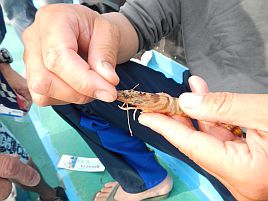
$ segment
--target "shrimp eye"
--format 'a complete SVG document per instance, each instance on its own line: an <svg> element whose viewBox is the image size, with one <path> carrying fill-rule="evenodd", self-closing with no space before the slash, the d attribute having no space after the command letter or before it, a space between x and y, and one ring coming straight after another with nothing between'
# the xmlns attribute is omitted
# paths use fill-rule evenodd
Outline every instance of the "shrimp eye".
<svg viewBox="0 0 268 201"><path fill-rule="evenodd" d="M130 96L126 94L124 94L124 98L128 99L129 97L130 99Z"/></svg>

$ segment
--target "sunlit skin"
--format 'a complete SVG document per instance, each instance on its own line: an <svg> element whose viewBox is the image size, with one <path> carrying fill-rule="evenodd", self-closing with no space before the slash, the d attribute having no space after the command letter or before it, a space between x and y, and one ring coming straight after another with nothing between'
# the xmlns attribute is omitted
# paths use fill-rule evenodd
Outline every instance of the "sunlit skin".
<svg viewBox="0 0 268 201"><path fill-rule="evenodd" d="M267 116L268 108L267 104L268 98L268 94L243 94L221 93L208 93L203 80L198 77L194 76L190 78L191 88L195 93L186 93L180 96L179 100L182 110L191 117L198 119L201 126L201 131L196 131L190 124L186 124L187 119L172 117L154 113L141 114L139 118L139 122L149 127L162 135L171 143L184 153L199 165L214 176L227 187L237 200L268 200L268 174L267 170L268 166L268 125ZM225 123L238 125L247 128L246 138L237 138L226 130L206 122L215 122L221 121ZM199 88L198 90L193 90L194 88Z"/></svg>
<svg viewBox="0 0 268 201"><path fill-rule="evenodd" d="M40 176L38 172L28 165L24 164L20 161L18 156L14 155L0 154L0 200L3 200L8 197L11 191L12 186L10 181L14 181L27 186L36 186L40 180ZM25 109L29 109L31 105L32 101L27 85L26 81L23 77L13 70L9 64L1 63L0 68L1 73L5 78L8 82L10 86L21 99Z"/></svg>
<svg viewBox="0 0 268 201"><path fill-rule="evenodd" d="M34 102L42 106L49 105L72 103L86 103L95 98L108 102L114 101L117 95L115 88L119 80L115 72L115 65L128 60L135 55L139 47L137 34L129 21L119 13L112 13L101 15L82 6L76 5L50 5L40 9L37 13L35 22L22 34L25 48L24 60L27 70L28 85ZM268 100L267 95L216 93L208 93L206 83L199 80L199 86L192 84L192 90L199 95L194 97L189 94L183 94L180 98L180 106L186 114L193 118L201 119L200 126L204 132L194 130L188 119L178 117L173 118L158 114L142 114L139 121L162 134L172 143L202 167L220 180L232 193L239 200L268 200L267 186L268 166L266 157L268 144L267 135L267 121L266 116L268 112L267 104ZM240 140L227 130L212 123L207 123L203 121L214 122L221 122L248 128L246 139ZM111 191L111 186L103 189L106 194ZM166 122L165 126L158 128L159 122ZM129 194L124 195L130 200Z"/></svg>
<svg viewBox="0 0 268 201"><path fill-rule="evenodd" d="M23 40L25 48L24 55L24 60L26 65L28 86L34 102L41 106L71 103L86 103L91 101L95 98L108 102L114 101L117 95L115 87L120 80L115 72L115 64L127 61L137 52L138 46L138 38L134 29L126 18L122 15L118 13L109 13L101 15L81 5L47 5L38 10L34 23L23 33Z"/></svg>

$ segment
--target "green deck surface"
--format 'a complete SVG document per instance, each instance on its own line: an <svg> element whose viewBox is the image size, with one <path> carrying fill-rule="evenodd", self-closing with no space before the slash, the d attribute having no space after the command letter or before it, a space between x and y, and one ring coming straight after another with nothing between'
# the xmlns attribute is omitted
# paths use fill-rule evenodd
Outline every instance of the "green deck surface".
<svg viewBox="0 0 268 201"><path fill-rule="evenodd" d="M49 137L53 147L59 156L66 154L87 157L95 157L94 154L80 136L49 107L41 108L33 104L32 110L36 116L36 119L42 124L37 129L44 129L47 137ZM0 120L8 127L30 154L35 162L38 166L47 182L52 186L61 185L61 178L58 179L57 172L58 170L54 168L51 160L46 151L45 147L39 137L36 128L28 114L23 118L15 118L3 116L0 116ZM100 173L90 173L71 171L66 170L66 171L76 190L76 192L82 200L91 200L93 196L103 185L105 183L112 180L107 171ZM8 25L6 37L1 46L6 47L12 54L14 58L14 63L11 65L19 72L24 72L24 65L22 59L23 51L23 47L14 30ZM167 168L167 169L174 180L174 189L167 201L197 201L199 200L193 192L186 184L182 182L178 176L174 175L172 169ZM161 160L160 162L165 166L165 165Z"/></svg>

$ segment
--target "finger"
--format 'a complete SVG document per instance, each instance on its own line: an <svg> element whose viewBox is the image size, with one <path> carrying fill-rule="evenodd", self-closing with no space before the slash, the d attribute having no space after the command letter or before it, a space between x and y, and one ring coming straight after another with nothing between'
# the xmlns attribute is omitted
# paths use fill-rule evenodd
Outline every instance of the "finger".
<svg viewBox="0 0 268 201"><path fill-rule="evenodd" d="M92 36L92 39L90 43L88 55L88 61L92 68L105 79L116 86L119 82L119 78L115 71L115 67L117 62L117 58L119 46L119 32L116 27L116 26L111 23L103 18L97 17L94 24L94 28Z"/></svg>
<svg viewBox="0 0 268 201"><path fill-rule="evenodd" d="M83 58L78 55L79 48L85 49L85 47L79 47L84 46L83 42L87 41L86 45L93 40L96 40L102 36L99 35L94 38L91 29L95 29L89 23L97 24L94 20L96 13L82 6L68 6L67 5L60 7L55 7L57 8L53 17L54 21L52 27L43 31L41 35L42 53L43 53L44 63L47 68L71 86L77 91L87 96L96 98L105 101L110 102L116 100L116 91L113 82L110 83L108 79L107 80L103 79L102 75L95 71ZM89 15L85 15L86 21L77 17L72 9L74 8L78 13L83 12ZM66 14L70 9L70 15L66 16ZM105 30L100 30L108 35ZM98 56L93 61L98 61ZM50 23L43 20L43 23ZM50 20L50 18L42 18ZM82 33L89 33L86 35ZM52 12L53 8L49 11ZM47 13L47 10L43 11ZM102 46L100 42L99 46ZM117 76L114 71L115 76Z"/></svg>
<svg viewBox="0 0 268 201"><path fill-rule="evenodd" d="M198 76L191 76L189 79L189 84L192 92L195 93L207 93L209 92L207 83L200 77ZM198 121L199 130L204 131L206 131L206 133L211 133L209 132L208 132L212 126L215 126L215 123L203 121Z"/></svg>
<svg viewBox="0 0 268 201"><path fill-rule="evenodd" d="M20 161L17 157L13 157L9 155L0 155L0 177L3 178L13 180L23 185L28 186L36 186L40 181L40 176L38 172L29 166L20 162Z"/></svg>
<svg viewBox="0 0 268 201"><path fill-rule="evenodd" d="M200 124L200 130L215 137L219 140L223 142L228 141L232 141L236 139L240 139L240 137L234 135L232 132L225 128L221 126L216 123L204 122L203 120Z"/></svg>
<svg viewBox="0 0 268 201"><path fill-rule="evenodd" d="M200 77L198 76L191 76L189 79L189 84L192 92L197 93L208 93L209 91L207 83Z"/></svg>
<svg viewBox="0 0 268 201"><path fill-rule="evenodd" d="M60 105L62 105L69 104L70 102L63 101L58 99L56 99L49 97L45 96L32 92L31 92L33 99L37 105L42 106ZM85 103L89 102L94 99L91 99L90 96L88 100L85 100Z"/></svg>
<svg viewBox="0 0 268 201"><path fill-rule="evenodd" d="M171 117L178 122L182 123L183 124L188 127L193 128L191 129L195 129L192 122L190 118L181 116L180 115L176 115Z"/></svg>
<svg viewBox="0 0 268 201"><path fill-rule="evenodd" d="M80 104L89 102L92 98L82 94L76 91L62 80L46 69L43 62L42 57L42 52L41 54L39 39L36 34L33 26L27 29L24 33L23 38L25 47L24 50L24 60L26 65L27 71L27 81L32 97L33 101L37 104L43 106L57 104L62 104L63 102L70 103L76 103Z"/></svg>
<svg viewBox="0 0 268 201"><path fill-rule="evenodd" d="M228 124L240 126L249 128L262 130L266 132L268 131L268 127L266 115L268 111L267 103L268 101L268 95L264 94L239 94L233 93L220 92L216 93L208 93L204 94L200 93L186 93L182 94L179 98L179 104L183 111L193 118L200 120L211 122L220 122Z"/></svg>
<svg viewBox="0 0 268 201"><path fill-rule="evenodd" d="M209 92L207 83L200 77L198 76L191 76L189 79L189 84L192 92L195 93L207 93ZM214 134L210 131L212 131L212 127L215 127L216 123L209 122L203 121L198 121L199 129L200 130L210 134Z"/></svg>
<svg viewBox="0 0 268 201"><path fill-rule="evenodd" d="M10 194L12 189L12 185L10 181L2 178L0 178L0 200L5 200Z"/></svg>
<svg viewBox="0 0 268 201"><path fill-rule="evenodd" d="M260 133L262 135L268 135L268 131L257 130L259 134Z"/></svg>
<svg viewBox="0 0 268 201"><path fill-rule="evenodd" d="M203 121L198 121L199 127L200 130L212 135L221 141L224 142L224 141L233 140L235 139L235 136L230 132L224 128L217 126L217 124L215 123ZM189 84L192 91L192 92L197 93L208 93L209 91L207 83L200 77L198 76L191 76L189 79Z"/></svg>
<svg viewBox="0 0 268 201"><path fill-rule="evenodd" d="M91 98L79 93L63 81L53 74L44 68L43 62L41 56L39 51L38 53L38 48L31 48L30 39L29 42L25 43L25 47L24 60L26 65L27 71L27 77L29 89L33 100L35 103L42 106L55 104L55 99L60 100L60 102L77 103L85 103L91 100Z"/></svg>
<svg viewBox="0 0 268 201"><path fill-rule="evenodd" d="M114 87L95 72L91 70L88 65L77 53L77 48L76 35L77 30L73 30L68 23L73 23L73 19L71 22L67 19L62 19L61 12L55 12L55 16L53 16L53 22L49 29L42 29L43 25L42 23L51 23L45 21L49 18L51 22L51 10L46 10L47 8L41 10L37 16L36 22L24 34L24 42L26 47L25 54L25 61L27 69L27 75L29 88L34 92L39 94L68 102L78 103L82 103L90 97L94 97L109 102L113 101L116 97L116 91ZM41 29L43 33L35 33ZM42 18L42 20L37 19Z"/></svg>
<svg viewBox="0 0 268 201"><path fill-rule="evenodd" d="M212 167L217 167L216 163L217 164L221 164L223 159L225 158L226 151L223 143L212 136L206 134L195 130L177 122L171 118L164 115L151 113L142 113L139 117L139 122L164 136L167 140L175 146L186 155L194 161L206 169L210 171L215 172Z"/></svg>
<svg viewBox="0 0 268 201"><path fill-rule="evenodd" d="M259 153L259 155L255 155L255 157L261 156L261 153L265 155L268 153L268 135L264 135L255 130L251 129L247 129L246 138L247 143L249 148L252 152L253 153ZM260 160L262 159L258 159L256 160Z"/></svg>

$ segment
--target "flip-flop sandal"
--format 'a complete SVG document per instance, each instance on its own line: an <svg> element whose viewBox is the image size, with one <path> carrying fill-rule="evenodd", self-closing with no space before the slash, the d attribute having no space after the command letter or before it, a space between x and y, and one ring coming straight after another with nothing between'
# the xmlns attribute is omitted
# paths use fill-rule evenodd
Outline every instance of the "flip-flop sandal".
<svg viewBox="0 0 268 201"><path fill-rule="evenodd" d="M157 201L164 200L168 198L170 193L168 193L166 194L157 196L145 199L142 201Z"/></svg>
<svg viewBox="0 0 268 201"><path fill-rule="evenodd" d="M114 198L115 195L120 185L118 184L116 184L113 188L109 195L105 201L116 201ZM92 200L93 201L95 200L93 199L95 199L98 192L97 192Z"/></svg>
<svg viewBox="0 0 268 201"><path fill-rule="evenodd" d="M118 184L116 184L113 188L106 200L107 201L117 201L114 198L115 195L120 185ZM168 194L160 195L158 196L145 199L142 201L157 201L164 200L169 197L169 194L171 193L166 193ZM94 201L95 197L94 195L93 201Z"/></svg>

